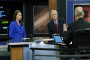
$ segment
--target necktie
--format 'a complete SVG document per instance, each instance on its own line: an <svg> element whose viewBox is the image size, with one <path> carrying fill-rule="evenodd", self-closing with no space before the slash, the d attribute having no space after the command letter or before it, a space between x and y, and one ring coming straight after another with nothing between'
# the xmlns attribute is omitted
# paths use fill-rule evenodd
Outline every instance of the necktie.
<svg viewBox="0 0 90 60"><path fill-rule="evenodd" d="M57 31L58 32L59 32L57 22L55 20L55 24Z"/></svg>

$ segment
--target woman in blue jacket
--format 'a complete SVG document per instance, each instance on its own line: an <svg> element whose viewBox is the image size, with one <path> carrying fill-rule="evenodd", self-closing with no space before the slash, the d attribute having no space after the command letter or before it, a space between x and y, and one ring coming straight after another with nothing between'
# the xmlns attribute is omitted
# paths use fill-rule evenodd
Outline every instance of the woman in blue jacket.
<svg viewBox="0 0 90 60"><path fill-rule="evenodd" d="M24 25L22 19L22 14L20 10L16 10L14 14L13 19L14 21L10 23L9 32L9 38L14 39L19 39L26 38L25 30Z"/></svg>

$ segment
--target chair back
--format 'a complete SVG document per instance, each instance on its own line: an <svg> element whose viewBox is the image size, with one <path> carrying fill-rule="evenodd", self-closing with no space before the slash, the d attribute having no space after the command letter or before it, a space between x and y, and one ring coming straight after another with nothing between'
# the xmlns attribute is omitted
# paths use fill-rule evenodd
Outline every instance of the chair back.
<svg viewBox="0 0 90 60"><path fill-rule="evenodd" d="M83 28L85 29L80 29L76 30L73 32L72 43L73 47L80 48L90 48L90 28Z"/></svg>

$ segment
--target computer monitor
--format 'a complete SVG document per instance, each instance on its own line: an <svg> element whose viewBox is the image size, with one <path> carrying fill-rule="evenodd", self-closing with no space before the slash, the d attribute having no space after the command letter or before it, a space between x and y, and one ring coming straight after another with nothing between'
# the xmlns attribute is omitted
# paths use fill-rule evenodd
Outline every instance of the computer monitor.
<svg viewBox="0 0 90 60"><path fill-rule="evenodd" d="M23 11L23 2L15 2L11 1L13 2L7 2L5 1L1 2L0 0L0 34L8 34L9 28L8 28L10 24L11 21L12 23L14 12L15 10L19 10Z"/></svg>

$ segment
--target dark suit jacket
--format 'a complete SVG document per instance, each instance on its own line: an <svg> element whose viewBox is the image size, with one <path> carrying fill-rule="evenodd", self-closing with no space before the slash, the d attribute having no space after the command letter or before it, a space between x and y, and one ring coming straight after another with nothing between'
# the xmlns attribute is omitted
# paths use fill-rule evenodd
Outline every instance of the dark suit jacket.
<svg viewBox="0 0 90 60"><path fill-rule="evenodd" d="M64 42L68 45L72 40L72 34L75 30L85 28L90 28L90 23L83 19L84 18L79 18L78 20L72 23L68 26L66 34L65 32L63 32L67 35L64 35Z"/></svg>
<svg viewBox="0 0 90 60"><path fill-rule="evenodd" d="M49 36L52 37L52 34L58 33L57 29L56 28L55 24L53 20L51 20L48 24L48 28ZM64 24L63 20L59 19L58 22L58 27L60 35L61 36L62 36L63 30L63 22Z"/></svg>

